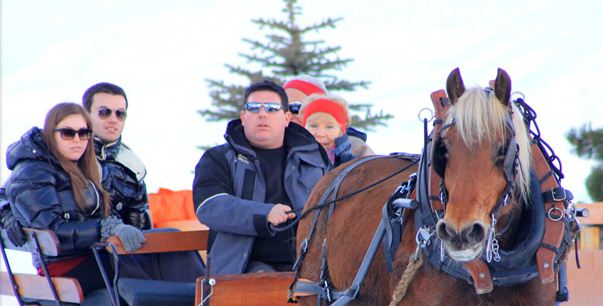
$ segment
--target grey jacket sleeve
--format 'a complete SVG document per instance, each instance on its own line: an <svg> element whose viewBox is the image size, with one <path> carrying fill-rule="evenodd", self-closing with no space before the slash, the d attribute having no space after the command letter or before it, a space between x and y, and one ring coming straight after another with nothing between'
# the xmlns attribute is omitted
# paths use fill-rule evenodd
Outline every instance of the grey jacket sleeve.
<svg viewBox="0 0 603 306"><path fill-rule="evenodd" d="M246 200L234 196L232 180L227 159L222 152L213 149L205 152L195 169L195 175L193 183L193 200L197 216L201 223L206 224L211 230L243 235L256 236L259 234L256 226L258 222L265 220L272 206L261 202Z"/></svg>

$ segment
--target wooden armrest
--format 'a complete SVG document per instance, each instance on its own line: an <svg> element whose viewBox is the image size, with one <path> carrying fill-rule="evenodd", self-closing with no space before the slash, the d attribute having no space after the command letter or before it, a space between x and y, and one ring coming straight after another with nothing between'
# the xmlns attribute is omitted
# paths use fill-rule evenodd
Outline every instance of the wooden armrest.
<svg viewBox="0 0 603 306"><path fill-rule="evenodd" d="M146 240L141 248L132 252L127 252L118 236L113 236L107 240L115 246L117 254L135 254L158 253L167 252L186 251L207 250L208 234L209 230L202 230L200 231L168 232L152 232L144 234ZM107 247L108 252L112 252L111 247Z"/></svg>
<svg viewBox="0 0 603 306"><path fill-rule="evenodd" d="M32 252L35 248L35 243L33 239L33 235L35 234L37 238L40 245L40 250L44 255L51 256L58 256L60 252L60 246L59 241L56 235L53 231L47 229L43 229L23 228L24 233L27 237L26 240L26 244L20 247L12 244L8 238L5 230L0 230L0 239L2 239L6 248L16 250L28 252Z"/></svg>
<svg viewBox="0 0 603 306"><path fill-rule="evenodd" d="M288 289L293 280L295 272L271 272L269 273L255 273L224 275L210 277L216 281L210 301L210 305L244 305L248 306L279 305L288 306ZM196 297L195 305L198 305L201 300L200 291L201 281L205 278L200 276L197 280Z"/></svg>
<svg viewBox="0 0 603 306"><path fill-rule="evenodd" d="M29 299L53 301L54 298L46 279L41 276L29 274L24 274L14 273L13 275L18 285L20 295ZM83 302L84 298L79 282L75 278L59 277L53 277L52 279L57 291L59 298L62 302L81 304ZM6 295L13 296L14 294L11 287L7 272L0 272L0 295Z"/></svg>

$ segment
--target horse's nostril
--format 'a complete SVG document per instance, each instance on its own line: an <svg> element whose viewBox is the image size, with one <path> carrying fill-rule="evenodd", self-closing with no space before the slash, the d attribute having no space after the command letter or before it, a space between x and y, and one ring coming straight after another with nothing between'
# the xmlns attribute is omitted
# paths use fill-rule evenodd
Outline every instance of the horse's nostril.
<svg viewBox="0 0 603 306"><path fill-rule="evenodd" d="M442 221L438 223L436 227L436 231L438 236L441 240L450 241L455 235L454 229L453 229L446 224L447 223Z"/></svg>
<svg viewBox="0 0 603 306"><path fill-rule="evenodd" d="M485 228L481 222L475 222L474 224L468 227L464 230L462 232L462 237L468 242L473 243L480 242L484 239L485 235Z"/></svg>

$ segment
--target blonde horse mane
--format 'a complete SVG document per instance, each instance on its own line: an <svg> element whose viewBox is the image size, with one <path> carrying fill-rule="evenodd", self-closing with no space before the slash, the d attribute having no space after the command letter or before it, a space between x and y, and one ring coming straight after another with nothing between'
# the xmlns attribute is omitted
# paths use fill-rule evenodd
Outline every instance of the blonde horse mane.
<svg viewBox="0 0 603 306"><path fill-rule="evenodd" d="M470 148L485 142L490 143L500 143L508 138L509 130L505 127L506 118L510 115L509 109L498 100L493 92L489 93L483 89L478 87L474 87L466 90L456 103L452 105L448 112L448 116L445 121L445 125L454 121L459 135L465 144ZM529 134L522 115L513 103L509 102L512 106L512 120L514 125L516 141L519 146L519 169L515 183L515 189L526 204L529 197L529 191L531 163L531 154Z"/></svg>

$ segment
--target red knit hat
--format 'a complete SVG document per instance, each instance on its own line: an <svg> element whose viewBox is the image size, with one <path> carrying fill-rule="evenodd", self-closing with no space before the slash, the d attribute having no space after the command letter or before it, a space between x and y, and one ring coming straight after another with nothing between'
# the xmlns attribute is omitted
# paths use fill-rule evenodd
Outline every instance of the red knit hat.
<svg viewBox="0 0 603 306"><path fill-rule="evenodd" d="M320 98L311 102L311 103L307 105L303 111L302 126L305 126L308 118L313 114L319 112L327 113L334 117L337 122L341 125L343 131L347 130L347 120L348 118L346 110L343 106L332 100L324 98Z"/></svg>
<svg viewBox="0 0 603 306"><path fill-rule="evenodd" d="M326 93L322 89L315 85L309 82L299 79L294 79L287 82L283 85L283 89L291 88L299 90L308 96L312 94L318 93L319 94L324 94Z"/></svg>

